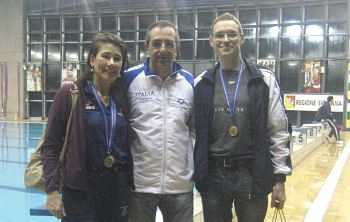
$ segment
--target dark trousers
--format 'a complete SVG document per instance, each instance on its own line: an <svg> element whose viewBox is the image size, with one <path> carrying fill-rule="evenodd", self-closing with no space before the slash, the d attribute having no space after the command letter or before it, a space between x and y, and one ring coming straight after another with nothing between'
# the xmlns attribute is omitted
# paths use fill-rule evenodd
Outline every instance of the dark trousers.
<svg viewBox="0 0 350 222"><path fill-rule="evenodd" d="M328 136L331 138L334 135L337 141L340 140L339 130L338 129L334 121L329 119L326 119L326 120L329 125L331 129L331 131L330 131Z"/></svg>
<svg viewBox="0 0 350 222"><path fill-rule="evenodd" d="M62 197L65 210L67 216L62 219L62 222L127 222L128 208L127 203L129 195L129 186L127 174L126 170L120 170L116 173L113 169L105 171L96 171L88 173L88 190L77 190L66 187L64 188Z"/></svg>
<svg viewBox="0 0 350 222"><path fill-rule="evenodd" d="M251 194L252 179L250 170L247 164L234 164L231 166L224 166L223 161L209 161L208 170L208 175L206 178L206 182L205 189L201 191L204 219L205 222L232 222L233 217L232 210L233 202L235 208L236 214L239 222L263 222L266 214L268 200L268 196L256 196Z"/></svg>
<svg viewBox="0 0 350 222"><path fill-rule="evenodd" d="M157 194L147 193L131 192L130 204L129 205L130 207L129 222L155 222L157 208L158 206L163 216L163 222L193 222L193 192L177 194Z"/></svg>

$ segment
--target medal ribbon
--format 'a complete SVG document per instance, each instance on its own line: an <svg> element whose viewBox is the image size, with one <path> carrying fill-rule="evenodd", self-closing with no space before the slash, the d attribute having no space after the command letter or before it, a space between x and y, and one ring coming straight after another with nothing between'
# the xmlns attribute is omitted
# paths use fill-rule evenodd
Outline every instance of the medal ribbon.
<svg viewBox="0 0 350 222"><path fill-rule="evenodd" d="M240 66L237 83L234 95L233 97L234 97L232 101L230 101L229 95L228 95L224 78L223 77L222 70L220 67L220 75L223 88L226 100L229 107L231 120L235 122L235 115L236 103L238 95L238 92L240 84L241 77L243 70L243 61L241 60Z"/></svg>
<svg viewBox="0 0 350 222"><path fill-rule="evenodd" d="M105 127L105 132L107 149L107 153L110 153L111 151L112 143L113 137L114 139L116 120L116 106L113 100L111 99L110 98L111 109L111 113L110 118L111 126L109 131L108 128L108 127L106 114L103 106L101 100L98 95L96 89L90 80L89 82L88 80L88 85L90 89L94 94L95 99L96 99L102 115L104 119Z"/></svg>

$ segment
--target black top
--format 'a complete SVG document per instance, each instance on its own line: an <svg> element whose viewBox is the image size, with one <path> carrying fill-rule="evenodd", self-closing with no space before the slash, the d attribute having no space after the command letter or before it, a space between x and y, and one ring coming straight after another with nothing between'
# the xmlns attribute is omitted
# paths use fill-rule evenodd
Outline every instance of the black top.
<svg viewBox="0 0 350 222"><path fill-rule="evenodd" d="M213 126L210 135L210 143L209 150L210 156L219 157L229 157L246 158L252 156L252 144L250 122L249 114L248 110L249 106L249 97L247 89L247 85L248 79L244 68L242 74L236 102L235 119L232 120L223 87L220 75L220 69L217 69L215 80L215 89L213 113ZM237 84L239 70L223 70L223 75L227 93L229 97L229 101L233 100ZM232 137L229 133L229 128L233 125L237 126L238 130L238 136Z"/></svg>
<svg viewBox="0 0 350 222"><path fill-rule="evenodd" d="M107 155L107 145L104 118L101 112L97 101L93 93L89 88L87 84L84 88L84 92L86 96L86 106L85 110L86 114L86 136L87 158L87 163L88 169L94 168L99 170L103 170L105 168L103 162ZM118 163L112 167L116 169L122 165L126 163L127 151L127 123L123 115L119 111L117 106L116 126L115 130L115 134L113 138L111 148L112 154ZM105 112L107 121L107 127L110 132L111 124L110 118L111 112L111 108L110 103L107 107L101 102Z"/></svg>

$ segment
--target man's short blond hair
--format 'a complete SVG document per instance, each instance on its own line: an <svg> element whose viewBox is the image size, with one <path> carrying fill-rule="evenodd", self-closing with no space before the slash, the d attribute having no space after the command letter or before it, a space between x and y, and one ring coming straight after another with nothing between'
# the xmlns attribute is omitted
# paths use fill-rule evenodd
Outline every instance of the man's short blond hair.
<svg viewBox="0 0 350 222"><path fill-rule="evenodd" d="M236 16L230 13L227 12L217 17L213 22L211 26L211 35L213 35L213 28L216 23L220 21L233 21L237 24L239 28L239 32L242 34L243 34L243 30L240 22Z"/></svg>

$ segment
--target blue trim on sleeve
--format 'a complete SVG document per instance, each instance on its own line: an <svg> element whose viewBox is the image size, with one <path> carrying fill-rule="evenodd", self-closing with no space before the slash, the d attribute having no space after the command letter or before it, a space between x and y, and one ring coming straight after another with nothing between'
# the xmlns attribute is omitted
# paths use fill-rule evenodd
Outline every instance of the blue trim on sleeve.
<svg viewBox="0 0 350 222"><path fill-rule="evenodd" d="M127 88L128 90L130 86L133 81L137 76L143 72L145 73L145 76L157 75L150 70L149 67L149 58L147 58L144 63L140 64L136 66L132 67L125 71L126 81ZM185 70L183 70L181 66L175 62L173 64L173 74L170 75L173 75L177 73L184 77L189 84L194 88L194 79L193 75L189 72Z"/></svg>
<svg viewBox="0 0 350 222"><path fill-rule="evenodd" d="M179 73L182 77L183 76L192 87L193 89L194 87L194 78L192 74L187 71L182 69Z"/></svg>
<svg viewBox="0 0 350 222"><path fill-rule="evenodd" d="M132 67L125 71L126 83L127 89L128 89L132 82L144 69L144 64L139 64L139 65Z"/></svg>

